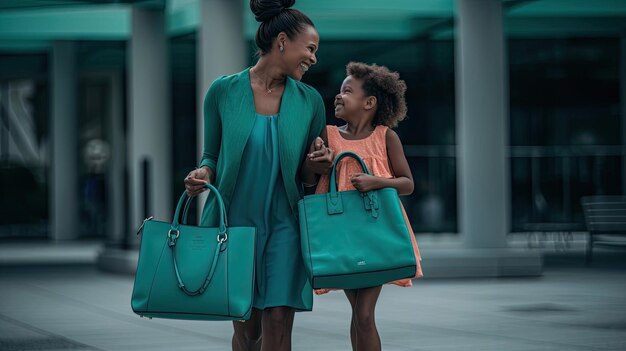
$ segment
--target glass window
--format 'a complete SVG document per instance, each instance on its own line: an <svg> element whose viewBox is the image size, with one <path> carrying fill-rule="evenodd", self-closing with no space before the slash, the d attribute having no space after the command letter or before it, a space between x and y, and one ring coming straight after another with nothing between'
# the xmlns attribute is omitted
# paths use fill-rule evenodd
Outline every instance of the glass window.
<svg viewBox="0 0 626 351"><path fill-rule="evenodd" d="M580 204L580 197L588 195L614 195L622 193L621 154L619 83L619 38L572 38L568 39L509 39L510 97L510 128L512 192L512 231L525 231L539 223L560 223L575 228L584 221Z"/></svg>
<svg viewBox="0 0 626 351"><path fill-rule="evenodd" d="M0 239L18 238L22 239L35 238L46 238L48 234L48 184L49 180L47 153L49 102L48 58L47 54L21 54L17 55L1 54L0 59L0 120L0 195ZM19 198L19 205L15 200Z"/></svg>

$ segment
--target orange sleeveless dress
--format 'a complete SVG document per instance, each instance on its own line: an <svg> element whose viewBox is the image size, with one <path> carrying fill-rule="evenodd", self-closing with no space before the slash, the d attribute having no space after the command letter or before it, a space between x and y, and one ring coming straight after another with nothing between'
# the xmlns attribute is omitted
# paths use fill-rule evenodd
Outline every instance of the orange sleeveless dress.
<svg viewBox="0 0 626 351"><path fill-rule="evenodd" d="M386 135L388 127L378 125L369 137L358 140L350 140L346 139L341 136L337 126L326 126L328 145L334 152L336 156L343 152L350 151L357 154L361 157L372 174L379 177L390 178L394 177L387 154ZM364 173L358 161L352 158L344 158L337 166L337 183L338 191L343 191L356 190L352 185L350 181L350 176L355 173ZM412 279L422 277L423 275L420 262L421 256L409 221L403 206L401 206L407 226L409 230L412 244L417 264L416 275L412 277L388 283L406 287L412 286ZM316 188L316 194L323 193L327 193L329 189L329 175L322 175ZM333 289L315 289L315 294L320 295L326 293Z"/></svg>

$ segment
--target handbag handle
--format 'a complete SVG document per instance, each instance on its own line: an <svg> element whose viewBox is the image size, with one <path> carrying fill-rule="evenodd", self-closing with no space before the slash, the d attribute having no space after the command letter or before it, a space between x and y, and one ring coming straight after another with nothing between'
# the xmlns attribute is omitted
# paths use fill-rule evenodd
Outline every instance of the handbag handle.
<svg viewBox="0 0 626 351"><path fill-rule="evenodd" d="M180 199L175 212L174 219L172 226L174 228L178 228L179 223L183 224L187 224L188 213L190 206L193 197L190 197L184 192ZM221 195L213 185L207 183L203 187L209 189L214 192L217 199L220 213L220 235L225 234L228 224L225 207ZM179 222L180 218L180 209L184 201L184 206L182 214L182 221Z"/></svg>
<svg viewBox="0 0 626 351"><path fill-rule="evenodd" d="M188 213L192 199L191 197L188 197L185 203L182 216L184 216L183 217L180 223L183 224L187 224Z"/></svg>
<svg viewBox="0 0 626 351"><path fill-rule="evenodd" d="M193 199L192 197L188 197L185 202L185 203L182 215L182 221L181 219L180 223L186 225L188 221L188 214L190 207L191 203ZM227 226L227 217L224 213L226 224Z"/></svg>
<svg viewBox="0 0 626 351"><path fill-rule="evenodd" d="M360 163L361 167L366 174L371 175L373 174L371 173L360 156L353 152L348 151L340 154L335 159L331 173L329 184L329 191L327 194L327 212L329 215L336 214L340 214L344 212L343 201L337 189L336 178L336 168L339 161L345 157L351 157L355 159ZM370 211L372 218L378 218L380 204L378 200L377 191L373 190L361 194L365 211Z"/></svg>
<svg viewBox="0 0 626 351"><path fill-rule="evenodd" d="M355 153L350 151L346 151L338 155L335 160L333 166L331 173L329 184L329 192L333 195L337 194L336 173L336 168L340 160L346 157L352 157L360 163L361 167L366 174L371 175L371 173L359 155Z"/></svg>
<svg viewBox="0 0 626 351"><path fill-rule="evenodd" d="M182 280L177 263L175 246L180 233L178 228L181 209L185 202L185 207L183 215L183 224L186 223L186 217L190 202L192 198L188 196L186 192L183 192L177 206L173 221L168 234L168 245L171 249L174 267L179 287L183 292L190 296L200 295L207 289L213 277L217 264L220 253L223 249L223 247L228 239L227 230L227 220L225 208L222 197L217 189L213 186L206 183L204 187L210 189L215 195L217 199L220 213L219 233L217 237L218 243L215 250L209 271L201 287L194 291L188 290Z"/></svg>

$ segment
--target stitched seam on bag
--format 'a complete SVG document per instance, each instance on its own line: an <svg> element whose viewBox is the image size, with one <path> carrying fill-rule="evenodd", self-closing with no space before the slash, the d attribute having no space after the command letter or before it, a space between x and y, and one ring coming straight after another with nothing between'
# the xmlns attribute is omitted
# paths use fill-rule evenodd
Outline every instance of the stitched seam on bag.
<svg viewBox="0 0 626 351"><path fill-rule="evenodd" d="M409 221L408 216L404 216L406 215L406 211L403 209L403 205L401 200L399 196L397 196L398 201L402 212L403 212L404 222L404 228L406 228L406 232L408 233L409 241L411 243L411 247L412 255L414 259L415 263L415 267L416 273L414 277L417 277L419 274L419 260L414 249L413 244L413 240L416 240L414 232L410 229L408 224L406 223ZM416 245L417 247L417 242Z"/></svg>
<svg viewBox="0 0 626 351"><path fill-rule="evenodd" d="M250 307L244 314L244 316L248 314L248 311L251 311L254 306L254 289L256 285L256 241L257 235L258 235L256 226L255 228L254 226L254 230L253 251L253 264L252 275L251 296L251 302Z"/></svg>
<svg viewBox="0 0 626 351"><path fill-rule="evenodd" d="M240 319L246 314L244 314L240 316L235 316L220 314L201 313L187 312L181 312L159 311L149 311L151 312L145 314L146 316L149 314L154 315L152 316L158 317L157 314L162 315L184 315L205 316L214 316L223 317L228 320L235 319Z"/></svg>
<svg viewBox="0 0 626 351"><path fill-rule="evenodd" d="M305 221L305 225L307 232L308 252L309 250L308 256L309 256L311 271L311 284L313 284L313 279L314 275L312 259L311 251L310 234L308 223L309 223L307 217L306 200L304 200L303 203L305 210L304 209Z"/></svg>
<svg viewBox="0 0 626 351"><path fill-rule="evenodd" d="M148 297L146 305L146 311L149 311L150 302L152 290L156 279L158 270L161 262L167 241L166 239L163 243L162 250L161 248L161 253L158 260L150 287L148 295Z"/></svg>
<svg viewBox="0 0 626 351"><path fill-rule="evenodd" d="M230 244L227 244L226 250L226 273L227 277L226 282L226 294L228 301L227 307L228 315L231 315L230 309L231 301L229 290L229 284L230 280L229 267L230 253L229 255L230 248Z"/></svg>
<svg viewBox="0 0 626 351"><path fill-rule="evenodd" d="M141 245L140 245L136 271L135 274L135 281L133 285L133 290L131 296L131 309L136 313L142 312L140 311L135 310L132 297L136 296L135 295L135 291L137 286L137 274L139 270L140 265L142 260L141 257ZM142 240L141 240L143 243L143 232L142 235ZM146 307L147 309L147 304Z"/></svg>
<svg viewBox="0 0 626 351"><path fill-rule="evenodd" d="M408 266L404 266L395 268L378 270L369 271L354 273L336 274L320 276L318 278L332 277L336 277L350 275L356 275L367 274L383 272L390 271L400 270L413 267L416 265L410 265Z"/></svg>

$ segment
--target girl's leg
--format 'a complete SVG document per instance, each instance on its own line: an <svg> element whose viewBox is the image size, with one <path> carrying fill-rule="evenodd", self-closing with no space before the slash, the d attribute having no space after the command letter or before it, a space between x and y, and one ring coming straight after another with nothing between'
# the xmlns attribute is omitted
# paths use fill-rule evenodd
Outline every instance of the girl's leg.
<svg viewBox="0 0 626 351"><path fill-rule="evenodd" d="M350 303L352 310L352 314L350 326L350 337L352 349L354 351L356 351L357 344L356 341L356 332L355 309L357 298L358 290L354 289L346 289L344 291Z"/></svg>
<svg viewBox="0 0 626 351"><path fill-rule="evenodd" d="M253 308L250 320L243 322L233 321L234 333L232 341L232 351L257 351L261 350L262 338L261 340L262 314L263 311Z"/></svg>
<svg viewBox="0 0 626 351"><path fill-rule="evenodd" d="M382 286L377 286L377 287L358 289L354 316L355 316L357 346L356 350L361 351L381 351L381 343L375 322L375 307L382 288Z"/></svg>
<svg viewBox="0 0 626 351"><path fill-rule="evenodd" d="M263 310L262 323L262 339L263 341L261 350L266 351L291 351L291 337L295 311L293 308L287 307L274 307Z"/></svg>

